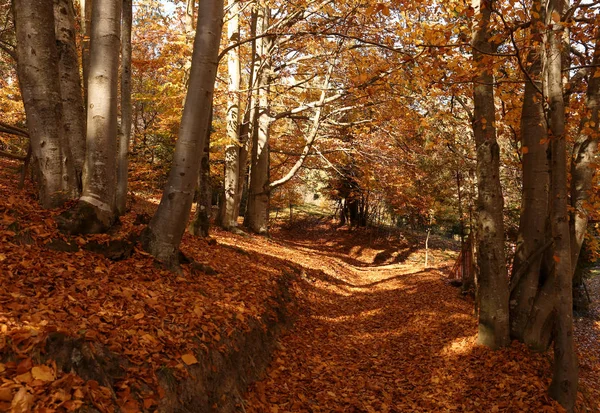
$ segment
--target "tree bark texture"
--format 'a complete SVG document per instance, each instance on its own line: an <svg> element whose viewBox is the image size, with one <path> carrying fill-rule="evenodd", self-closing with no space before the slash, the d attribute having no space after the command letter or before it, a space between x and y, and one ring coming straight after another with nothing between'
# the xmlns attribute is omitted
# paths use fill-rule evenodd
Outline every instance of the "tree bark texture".
<svg viewBox="0 0 600 413"><path fill-rule="evenodd" d="M550 238L547 229L549 210L549 200L550 180L547 127L544 111L543 83L541 78L542 60L542 22L539 18L532 21L530 52L527 59L528 69L525 86L521 118L521 141L523 150L522 161L523 181L519 230L511 280L510 312L511 316L511 336L525 342L530 341L524 335L530 316L535 298L538 293L542 268L543 253L534 254ZM540 16L542 12L540 0L535 0L532 7Z"/></svg>
<svg viewBox="0 0 600 413"><path fill-rule="evenodd" d="M504 249L503 200L499 174L499 147L496 140L493 75L492 71L493 59L489 54L493 51L490 41L489 25L493 0L472 0L476 15L473 43L473 59L477 74L474 80L474 97L473 128L477 150L478 208L477 230L479 242L478 254L479 274L479 323L478 342L494 349L510 344L508 302L509 296L508 281Z"/></svg>
<svg viewBox="0 0 600 413"><path fill-rule="evenodd" d="M565 110L563 94L562 59L564 25L555 16L562 16L568 5L565 0L548 0L546 22L548 28L547 35L547 61L548 73L547 77L549 109L549 125L551 144L551 229L554 242L554 263L553 276L555 292L557 297L554 339L554 372L549 394L560 403L568 412L572 412L575 404L578 384L578 364L573 340L571 247L567 195L567 164L565 130Z"/></svg>
<svg viewBox="0 0 600 413"><path fill-rule="evenodd" d="M241 189L239 173L240 169L240 153L241 149L239 113L240 103L240 68L239 47L230 50L228 54L228 90L227 113L227 137L228 143L225 149L224 193L225 199L222 226L227 229L237 226L237 218L239 210L236 206L236 199ZM239 20L239 0L229 0L228 8L229 12L227 26L228 44L232 45L238 43L240 39Z"/></svg>
<svg viewBox="0 0 600 413"><path fill-rule="evenodd" d="M88 81L88 77L90 64L90 44L92 24L92 9L94 0L80 0L81 12L81 27L83 34L83 40L81 45L82 51L82 65L83 87L83 98L85 111L87 112ZM85 118L87 121L87 115L86 113Z"/></svg>
<svg viewBox="0 0 600 413"><path fill-rule="evenodd" d="M197 204L195 214L189 230L194 235L201 237L209 237L210 222L212 206L212 193L210 179L210 165L209 161L211 128L209 127L207 131L207 136L202 153L200 164L200 169L197 190ZM213 122L209 120L209 125Z"/></svg>
<svg viewBox="0 0 600 413"><path fill-rule="evenodd" d="M118 78L122 0L95 0L93 9L92 18L89 71L88 76L88 96L86 146L87 147L83 178L83 193L80 199L81 212L86 211L78 218L83 222L93 220L98 224L92 231L99 232L106 230L113 224L115 216L117 126L118 86ZM79 232L78 228L72 228L70 232Z"/></svg>
<svg viewBox="0 0 600 413"><path fill-rule="evenodd" d="M55 32L59 58L58 62L62 104L64 135L69 146L79 192L81 188L81 181L86 148L85 131L85 116L79 67L78 53L76 43L75 15L72 0L54 0Z"/></svg>
<svg viewBox="0 0 600 413"><path fill-rule="evenodd" d="M178 249L189 218L200 167L201 154L205 145L211 112L213 92L218 62L218 53L222 27L223 11L223 0L208 0L200 2L192 59L190 81L174 156L173 163L159 207L144 234L143 241L144 247L167 266L176 267L178 263Z"/></svg>
<svg viewBox="0 0 600 413"><path fill-rule="evenodd" d="M592 187L594 172L593 162L597 151L599 126L600 90L600 46L600 31L597 27L596 32L594 55L588 80L586 109L587 113L580 126L579 133L573 149L571 168L571 204L573 211L571 217L571 263L574 273L579 258L588 223L588 206L586 206Z"/></svg>
<svg viewBox="0 0 600 413"><path fill-rule="evenodd" d="M253 132L252 157L249 194L245 225L255 233L264 234L268 233L269 175L270 160L269 149L269 131L271 119L268 113L269 105L269 86L271 75L270 56L273 44L272 38L263 37L257 40L257 52L262 59L257 59L256 65L260 65L261 69L255 71L258 81L258 103L256 127ZM263 4L259 4L257 10L257 35L265 32L268 26L270 9Z"/></svg>
<svg viewBox="0 0 600 413"><path fill-rule="evenodd" d="M116 200L116 206L118 214L121 215L126 212L126 208L128 185L128 153L131 136L132 112L131 92L132 88L131 81L131 63L132 49L131 45L132 23L132 0L123 0L122 20L121 29L121 121L119 133L119 144L117 158L117 177Z"/></svg>
<svg viewBox="0 0 600 413"><path fill-rule="evenodd" d="M27 117L27 126L31 140L32 150L38 172L39 198L43 207L50 208L61 205L64 201L77 195L77 186L68 143L64 136L58 61L59 56L56 44L53 0L14 0L13 7L17 45L17 68L23 101Z"/></svg>

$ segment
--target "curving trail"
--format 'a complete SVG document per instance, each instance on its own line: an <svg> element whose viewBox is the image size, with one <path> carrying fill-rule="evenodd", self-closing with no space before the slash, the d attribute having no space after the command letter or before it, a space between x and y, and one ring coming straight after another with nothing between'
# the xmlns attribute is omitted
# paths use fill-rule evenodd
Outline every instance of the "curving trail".
<svg viewBox="0 0 600 413"><path fill-rule="evenodd" d="M235 239L236 246L284 258L303 267L301 280L296 286L299 308L295 326L281 340L265 378L251 386L239 411L262 413L289 412L522 412L562 411L545 393L551 375L549 355L531 353L515 342L510 349L492 352L475 344L477 326L471 299L462 298L457 289L443 282L451 260L438 262L438 268L423 269L422 251L415 248L402 254L407 242L389 243L382 252L381 245L371 247L359 246L360 240L349 240L350 232L278 233L274 242L257 238ZM382 256L388 258L380 265L372 263ZM437 248L433 256L443 257L445 253Z"/></svg>

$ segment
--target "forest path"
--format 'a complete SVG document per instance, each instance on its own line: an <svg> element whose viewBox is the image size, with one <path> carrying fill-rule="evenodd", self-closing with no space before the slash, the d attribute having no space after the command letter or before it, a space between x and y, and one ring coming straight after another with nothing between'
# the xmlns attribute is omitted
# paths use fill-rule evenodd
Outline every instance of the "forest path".
<svg viewBox="0 0 600 413"><path fill-rule="evenodd" d="M423 268L422 251L408 247L405 242L382 249L376 246L369 247L350 240L351 233L338 232L279 234L272 240L254 238L219 239L219 243L225 243L286 259L303 267L302 280L296 287L299 304L298 318L293 328L281 339L265 378L251 386L240 411L261 413L300 412L343 412L558 411L545 394L546 380L550 376L548 358L540 355L531 355L520 346L498 352L492 352L475 345L477 323L474 317L472 300L461 297L457 289L444 282L451 260L437 264L438 268ZM378 257L388 257L382 265L377 265ZM447 253L439 249L433 255L440 257Z"/></svg>

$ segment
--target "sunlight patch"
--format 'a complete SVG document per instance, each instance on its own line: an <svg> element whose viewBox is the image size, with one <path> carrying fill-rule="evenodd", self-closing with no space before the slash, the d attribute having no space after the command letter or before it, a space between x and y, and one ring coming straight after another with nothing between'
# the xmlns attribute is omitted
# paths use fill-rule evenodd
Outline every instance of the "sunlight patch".
<svg viewBox="0 0 600 413"><path fill-rule="evenodd" d="M474 336L463 337L456 339L444 347L441 353L445 355L459 355L468 353L474 346L476 335L472 335Z"/></svg>

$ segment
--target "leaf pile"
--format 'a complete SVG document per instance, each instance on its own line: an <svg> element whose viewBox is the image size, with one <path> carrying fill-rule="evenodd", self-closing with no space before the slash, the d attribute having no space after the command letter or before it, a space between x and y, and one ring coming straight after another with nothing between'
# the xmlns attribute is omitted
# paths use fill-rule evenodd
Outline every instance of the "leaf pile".
<svg viewBox="0 0 600 413"><path fill-rule="evenodd" d="M285 264L279 260L254 253L246 253L186 235L182 245L183 252L200 266L184 265L182 274L174 275L155 263L153 259L138 248L130 258L117 262L82 249L75 252L63 252L49 249L50 242L64 237L57 232L53 216L62 211L43 211L28 191L14 191L17 185L11 163L0 164L0 282L3 287L0 291L0 411L27 412L33 405L38 412L73 411L86 403L103 412L112 410L114 398L124 412L152 411L162 396L156 376L157 368L170 368L176 376L186 377L186 366L195 364L197 354L210 348L223 349L223 341L236 331L247 329L251 320L258 320L267 312L275 296L277 281ZM94 380L85 381L75 374L62 371L44 351L48 336L56 332L81 339L90 344L98 344L125 359L123 377L117 377L112 389ZM138 201L132 212L121 218L122 224L114 233L82 237L67 241L81 246L91 241L101 243L124 238L131 233L139 233L144 225L136 225L136 212L152 210L152 205Z"/></svg>
<svg viewBox="0 0 600 413"><path fill-rule="evenodd" d="M245 411L250 412L500 412L562 412L563 408L546 395L551 376L552 352L537 355L515 341L510 348L494 352L476 344L477 321L473 314L473 301L460 296L456 289L444 282L448 268L424 269L422 260L414 261L410 257L422 257L423 251L417 248L406 255L407 262L378 265L373 262L379 253L395 254L408 246L404 244L386 244L384 240L374 241L367 232L329 231L323 227L315 231L293 231L280 233L279 253L307 268L300 294L300 316L293 330L283 338L265 379L253 385L246 397ZM580 393L578 397L578 412L599 412L600 366L598 360L600 324L597 319L577 323L577 337L581 367ZM444 257L444 244L429 253ZM248 244L243 247L266 251L266 246ZM600 285L597 280L594 287L597 292ZM596 307L600 304L596 294Z"/></svg>

